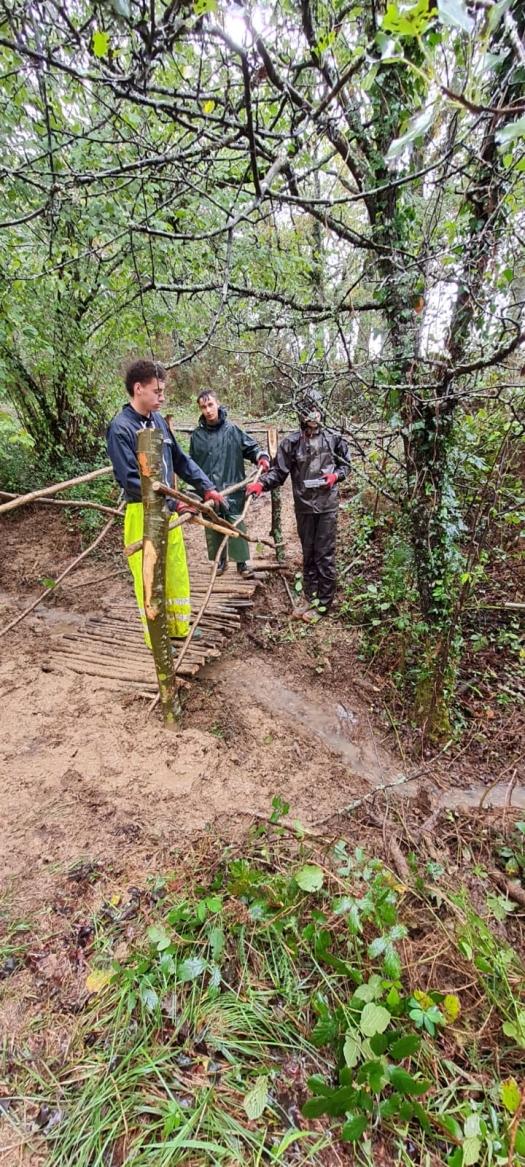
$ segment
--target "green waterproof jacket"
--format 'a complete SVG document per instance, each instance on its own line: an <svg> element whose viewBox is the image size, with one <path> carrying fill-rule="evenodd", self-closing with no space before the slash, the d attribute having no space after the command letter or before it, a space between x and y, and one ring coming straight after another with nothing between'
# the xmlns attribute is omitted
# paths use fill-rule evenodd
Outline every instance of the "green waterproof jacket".
<svg viewBox="0 0 525 1167"><path fill-rule="evenodd" d="M198 425L192 434L190 444L190 456L212 481L218 491L243 480L245 476L244 459L255 464L265 452L245 431L227 419L227 409L220 405L218 421L213 425L209 425L201 415ZM228 496L229 509L228 517L231 521L241 514L245 504L245 490L242 489Z"/></svg>

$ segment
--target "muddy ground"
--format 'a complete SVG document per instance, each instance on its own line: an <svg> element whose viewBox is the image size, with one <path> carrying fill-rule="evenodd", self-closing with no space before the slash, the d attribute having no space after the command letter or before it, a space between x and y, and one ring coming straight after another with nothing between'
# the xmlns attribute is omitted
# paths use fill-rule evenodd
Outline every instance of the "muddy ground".
<svg viewBox="0 0 525 1167"><path fill-rule="evenodd" d="M333 615L308 628L290 617L290 602L280 577L269 574L243 624L241 634L230 643L220 661L206 667L186 692L183 728L176 734L165 732L157 713L148 713L147 703L123 685L68 673L45 672L50 640L57 629L74 626L82 616L104 612L109 603L132 597L130 577L122 572L119 525L97 554L86 561L30 616L1 640L0 686L2 729L0 749L2 808L0 819L0 883L14 901L43 902L57 871L83 857L140 870L160 870L171 853L210 829L232 838L244 832L254 816L266 816L276 795L291 803L291 814L309 826L328 820L371 790L413 773L415 780L399 789L413 796L424 783L423 815L438 799L479 803L479 789L465 794L475 777L461 758L457 765L441 757L421 765L400 757L394 734L382 709L381 682L358 658L357 634ZM79 526L57 509L38 507L3 517L0 580L0 626L5 626L42 588L42 580L55 577L80 550ZM301 566L290 491L284 490L284 531L291 572ZM265 497L255 505L249 529L259 536L268 533L271 501ZM185 535L190 566L204 559L204 537L197 527ZM483 791L496 777L490 772L478 776ZM489 801L504 798L505 784L489 794Z"/></svg>

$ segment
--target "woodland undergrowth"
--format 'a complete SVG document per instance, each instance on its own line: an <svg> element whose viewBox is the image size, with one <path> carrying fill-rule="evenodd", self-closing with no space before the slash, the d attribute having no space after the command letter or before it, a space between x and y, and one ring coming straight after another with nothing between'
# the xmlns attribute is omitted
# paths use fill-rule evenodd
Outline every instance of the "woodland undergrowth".
<svg viewBox="0 0 525 1167"><path fill-rule="evenodd" d="M64 874L62 934L16 918L4 907L1 974L8 999L31 973L26 1032L13 1039L5 1032L0 1103L5 1128L49 1167L187 1163L195 1165L387 1163L454 1166L525 1163L524 1081L525 1015L523 907L500 887L516 890L525 871L525 824L476 819L461 823L449 814L439 833L441 849L394 844L391 865L377 855L364 807L345 838L313 835L289 817L289 807L276 797L270 816L234 846L210 835L185 856L173 854L173 870L149 878L143 887L124 887L101 898L103 871L97 863L79 863ZM77 983L75 1000L54 981L52 992L38 972L58 949ZM68 1040L48 1045L36 1037L68 1023ZM356 847L351 840L357 833L368 845Z"/></svg>

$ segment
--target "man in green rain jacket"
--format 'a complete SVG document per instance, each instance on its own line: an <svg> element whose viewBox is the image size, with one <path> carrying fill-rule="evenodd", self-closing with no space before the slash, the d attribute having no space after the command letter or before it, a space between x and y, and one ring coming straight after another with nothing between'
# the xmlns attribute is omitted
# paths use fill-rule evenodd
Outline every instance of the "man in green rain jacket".
<svg viewBox="0 0 525 1167"><path fill-rule="evenodd" d="M204 472L219 490L243 481L245 477L244 460L260 465L265 472L269 469L269 457L248 434L227 419L227 411L212 391L204 390L198 396L197 401L201 414L198 425L191 435L190 457ZM246 562L249 557L249 545L243 538L230 538L221 556L218 574L222 574L226 569L228 556L236 563L238 572L246 577L251 575ZM246 495L245 488L228 495L229 510L223 514L232 522L242 514ZM222 537L217 531L205 529L209 560L214 560ZM245 524L239 524L239 530L245 531Z"/></svg>

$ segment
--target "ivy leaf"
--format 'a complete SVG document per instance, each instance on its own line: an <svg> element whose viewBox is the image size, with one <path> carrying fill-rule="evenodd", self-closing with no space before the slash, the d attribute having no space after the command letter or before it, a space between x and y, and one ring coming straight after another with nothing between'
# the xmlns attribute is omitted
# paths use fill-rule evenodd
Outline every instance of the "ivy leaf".
<svg viewBox="0 0 525 1167"><path fill-rule="evenodd" d="M501 1083L501 1099L505 1108L510 1114L514 1114L517 1110L521 1101L521 1096L519 1088L515 1079L510 1079Z"/></svg>
<svg viewBox="0 0 525 1167"><path fill-rule="evenodd" d="M312 865L306 865L296 874L295 879L298 885L303 891L310 892L318 891L322 888L324 880L323 872L318 866Z"/></svg>
<svg viewBox="0 0 525 1167"><path fill-rule="evenodd" d="M96 31L93 35L93 51L98 58L102 58L106 56L108 52L110 40L108 33L101 31Z"/></svg>
<svg viewBox="0 0 525 1167"><path fill-rule="evenodd" d="M254 1120L260 1118L267 1104L268 1098L268 1077L265 1075L261 1075L257 1079L253 1088L245 1097L243 1101L243 1105L249 1119Z"/></svg>
<svg viewBox="0 0 525 1167"><path fill-rule="evenodd" d="M438 12L442 23L452 28L458 28L470 34L473 31L475 22L468 12L466 5L465 0L438 0Z"/></svg>
<svg viewBox="0 0 525 1167"><path fill-rule="evenodd" d="M180 964L178 971L179 979L182 981L190 981L195 979L202 974L206 967L206 961L199 957L193 957L187 959Z"/></svg>
<svg viewBox="0 0 525 1167"><path fill-rule="evenodd" d="M390 1021L391 1015L389 1011L383 1006L371 1002L366 1004L361 1015L360 1022L360 1028L362 1033L367 1037L371 1037L378 1033L383 1033Z"/></svg>

